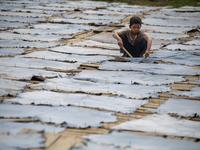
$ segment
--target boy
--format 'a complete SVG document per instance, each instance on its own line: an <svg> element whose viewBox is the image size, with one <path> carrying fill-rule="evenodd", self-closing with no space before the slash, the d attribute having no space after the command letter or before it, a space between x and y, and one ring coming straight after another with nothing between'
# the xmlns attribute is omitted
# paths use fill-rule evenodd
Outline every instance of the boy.
<svg viewBox="0 0 200 150"><path fill-rule="evenodd" d="M118 40L118 44L120 48L120 52L124 54L123 55L122 57L128 57L127 53L121 48L123 47L134 57L142 57L147 58L149 55L150 49L152 44L152 40L144 33L141 30L140 32L142 21L141 23L141 19L138 17L133 17L130 19L130 23L129 27L130 29L118 32L113 34L113 37Z"/></svg>

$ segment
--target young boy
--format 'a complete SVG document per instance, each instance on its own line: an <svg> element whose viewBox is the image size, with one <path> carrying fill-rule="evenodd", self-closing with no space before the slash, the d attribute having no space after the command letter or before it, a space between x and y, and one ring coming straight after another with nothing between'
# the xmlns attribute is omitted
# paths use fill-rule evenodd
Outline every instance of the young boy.
<svg viewBox="0 0 200 150"><path fill-rule="evenodd" d="M142 21L141 23L141 19L138 17L133 17L130 19L130 23L129 27L130 29L119 32L113 34L113 37L118 40L118 44L120 48L120 52L124 54L123 55L122 57L128 57L127 53L121 48L123 47L134 57L142 57L147 58L149 55L150 49L152 44L152 40L144 33L141 30L140 32Z"/></svg>

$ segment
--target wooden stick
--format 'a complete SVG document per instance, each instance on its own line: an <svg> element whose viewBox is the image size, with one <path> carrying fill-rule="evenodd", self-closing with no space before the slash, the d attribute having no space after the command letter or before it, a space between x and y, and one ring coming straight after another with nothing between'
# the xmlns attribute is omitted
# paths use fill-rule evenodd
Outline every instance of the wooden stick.
<svg viewBox="0 0 200 150"><path fill-rule="evenodd" d="M131 54L123 47L121 48L132 58L133 58Z"/></svg>

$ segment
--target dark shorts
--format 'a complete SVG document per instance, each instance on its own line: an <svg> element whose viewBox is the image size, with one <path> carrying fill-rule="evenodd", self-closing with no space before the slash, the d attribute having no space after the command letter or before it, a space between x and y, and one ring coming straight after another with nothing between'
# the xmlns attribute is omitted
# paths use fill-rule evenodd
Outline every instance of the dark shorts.
<svg viewBox="0 0 200 150"><path fill-rule="evenodd" d="M123 42L123 45L126 50L134 57L139 57L140 54L144 54L146 50L147 46L147 42L146 40L142 38L137 44L138 45L134 45L134 46L129 43L127 37L123 35L121 36L120 36ZM125 52L121 47L120 49L120 53L125 53Z"/></svg>

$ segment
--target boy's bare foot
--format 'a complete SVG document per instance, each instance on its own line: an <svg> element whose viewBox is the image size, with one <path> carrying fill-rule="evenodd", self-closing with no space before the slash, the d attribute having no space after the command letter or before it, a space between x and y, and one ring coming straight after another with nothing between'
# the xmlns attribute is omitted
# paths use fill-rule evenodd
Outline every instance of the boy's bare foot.
<svg viewBox="0 0 200 150"><path fill-rule="evenodd" d="M125 53L121 56L124 57L129 57L127 53Z"/></svg>

